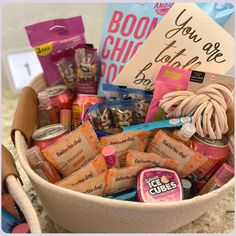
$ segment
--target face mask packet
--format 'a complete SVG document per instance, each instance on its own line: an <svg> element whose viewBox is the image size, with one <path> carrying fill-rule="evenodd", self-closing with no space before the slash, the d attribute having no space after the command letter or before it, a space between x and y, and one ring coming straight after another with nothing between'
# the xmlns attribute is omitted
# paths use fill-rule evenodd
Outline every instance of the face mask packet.
<svg viewBox="0 0 236 236"><path fill-rule="evenodd" d="M127 87L125 86L119 86L111 84L103 84L102 87L107 100L111 100L122 99L127 97Z"/></svg>
<svg viewBox="0 0 236 236"><path fill-rule="evenodd" d="M31 46L32 46L36 53L43 69L45 78L48 85L51 86L62 83L61 77L58 69L56 64L52 60L51 56L64 51L68 49L74 47L80 43L85 43L84 31L84 27L81 15L72 18L62 19L56 19L42 22L31 25L25 27L28 37Z"/></svg>
<svg viewBox="0 0 236 236"><path fill-rule="evenodd" d="M137 150L137 151L141 151L143 152L145 150L148 139L148 137L150 134L150 132L144 132L141 131L137 132L124 132L117 134L109 136L103 137L102 136L100 140L101 144L101 148L103 148L106 146L113 145L116 150L116 154L119 160L120 167L124 167L125 166L125 162L128 149Z"/></svg>
<svg viewBox="0 0 236 236"><path fill-rule="evenodd" d="M69 185L63 186L66 188L75 191L87 194L99 196L103 196L104 194L104 190L105 188L107 171L105 171L99 175L95 176L96 177L91 178L84 182L79 184L73 185Z"/></svg>
<svg viewBox="0 0 236 236"><path fill-rule="evenodd" d="M178 141L172 138L162 131L160 129L155 135L151 142L150 143L147 149L147 152L156 153L163 157L174 160L174 161L178 161L181 163L180 164L176 170L176 172L181 176L179 177L183 178L190 174L204 164L208 159L208 158L202 155Z"/></svg>
<svg viewBox="0 0 236 236"><path fill-rule="evenodd" d="M63 187L69 186L73 186L79 184L80 184L98 175L107 170L107 167L106 162L103 156L99 154L96 158L91 161L84 166L83 166L78 170L72 173L72 174L56 183L56 185Z"/></svg>
<svg viewBox="0 0 236 236"><path fill-rule="evenodd" d="M92 48L85 45L83 47L83 45L75 48L75 60L77 67L77 93L80 94L97 94L97 85L98 81L97 80L97 49Z"/></svg>
<svg viewBox="0 0 236 236"><path fill-rule="evenodd" d="M127 96L130 97L135 100L135 124L137 124L144 123L145 121L146 115L148 111L149 106L151 102L153 95L151 92L143 90L131 88L128 88L127 91Z"/></svg>
<svg viewBox="0 0 236 236"><path fill-rule="evenodd" d="M68 89L72 91L73 95L77 93L77 78L76 71L77 69L74 57L74 52L72 48L69 49L63 52L56 54L51 57L54 62L56 65L60 73L62 79L64 83L68 88Z"/></svg>
<svg viewBox="0 0 236 236"><path fill-rule="evenodd" d="M166 158L163 157L155 153L140 152L133 150L128 150L128 152L126 158L126 167L137 165L147 167L149 168L154 167L162 167L174 170L176 170L180 163L179 161Z"/></svg>
<svg viewBox="0 0 236 236"><path fill-rule="evenodd" d="M137 180L137 174L138 174L140 170L144 169L144 167L142 166L130 166L132 167L127 167L118 169L116 168L112 168L107 171L107 176L105 188L104 193L104 195L108 195L118 193L132 188L136 186Z"/></svg>
<svg viewBox="0 0 236 236"><path fill-rule="evenodd" d="M113 127L116 128L121 129L126 126L130 126L130 125L134 124L135 116L135 111L134 106L135 102L134 99L129 99L125 100L120 100L108 101L107 104L112 113L113 123Z"/></svg>
<svg viewBox="0 0 236 236"><path fill-rule="evenodd" d="M104 103L97 103L90 107L88 111L88 114L89 118L95 129L107 131L112 128L113 121L112 118L112 114L107 104L107 102L102 102Z"/></svg>
<svg viewBox="0 0 236 236"><path fill-rule="evenodd" d="M100 151L100 143L92 126L90 122L88 120L76 129L69 133L63 136L54 143L47 147L42 150L43 155L64 177L69 175L73 172L77 170L85 163L95 158Z"/></svg>

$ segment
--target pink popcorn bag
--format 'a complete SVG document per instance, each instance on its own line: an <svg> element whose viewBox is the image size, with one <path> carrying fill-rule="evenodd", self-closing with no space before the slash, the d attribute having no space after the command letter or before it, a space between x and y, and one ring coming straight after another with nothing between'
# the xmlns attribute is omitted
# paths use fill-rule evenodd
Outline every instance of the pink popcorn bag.
<svg viewBox="0 0 236 236"><path fill-rule="evenodd" d="M161 98L167 93L179 90L186 90L188 85L188 82L192 71L180 69L176 67L166 66L162 66L157 76L155 83L155 87L153 97L150 105L148 111L145 122L150 122L160 120L162 120L165 113L162 109L159 109L159 103Z"/></svg>
<svg viewBox="0 0 236 236"><path fill-rule="evenodd" d="M31 45L35 51L38 57L44 72L44 74L47 84L51 86L56 84L63 83L62 79L56 64L52 61L52 56L67 49L72 48L77 45L81 43L85 43L84 30L83 22L81 16L64 19L58 19L42 22L25 27L29 40Z"/></svg>

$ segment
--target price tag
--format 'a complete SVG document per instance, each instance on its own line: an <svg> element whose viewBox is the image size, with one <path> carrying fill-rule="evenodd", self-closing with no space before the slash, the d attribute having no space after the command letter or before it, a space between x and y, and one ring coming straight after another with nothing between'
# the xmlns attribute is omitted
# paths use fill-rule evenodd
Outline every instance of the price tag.
<svg viewBox="0 0 236 236"><path fill-rule="evenodd" d="M10 84L13 91L14 92L19 92L23 87L27 86L32 79L39 74L43 72L41 65L37 57L36 53L32 50L21 50L23 51L18 51L5 53L5 63L8 74Z"/></svg>

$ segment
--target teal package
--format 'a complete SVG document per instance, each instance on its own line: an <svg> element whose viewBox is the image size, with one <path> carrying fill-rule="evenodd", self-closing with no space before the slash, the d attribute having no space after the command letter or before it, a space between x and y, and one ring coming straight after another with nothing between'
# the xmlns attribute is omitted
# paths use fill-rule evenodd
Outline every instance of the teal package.
<svg viewBox="0 0 236 236"><path fill-rule="evenodd" d="M17 225L20 224L20 221L10 214L4 209L2 207L2 230L6 233L11 233L12 229Z"/></svg>
<svg viewBox="0 0 236 236"><path fill-rule="evenodd" d="M164 128L177 127L181 126L186 123L191 123L192 121L192 117L188 116L187 117L175 118L164 120L157 121L146 123L144 123L136 125L131 126L123 127L123 131L148 131L159 128Z"/></svg>
<svg viewBox="0 0 236 236"><path fill-rule="evenodd" d="M137 188L132 188L134 189L130 189L120 193L118 193L114 195L105 196L108 198L117 200L130 201L136 201L137 197Z"/></svg>

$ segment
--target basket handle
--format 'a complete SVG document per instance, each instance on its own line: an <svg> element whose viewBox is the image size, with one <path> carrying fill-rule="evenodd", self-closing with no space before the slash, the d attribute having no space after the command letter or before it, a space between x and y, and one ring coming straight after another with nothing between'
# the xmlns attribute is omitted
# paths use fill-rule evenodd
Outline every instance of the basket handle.
<svg viewBox="0 0 236 236"><path fill-rule="evenodd" d="M32 87L28 86L22 90L17 106L14 117L11 133L11 139L15 146L15 131L18 130L21 132L25 139L28 145L30 146L32 133L33 133L37 119L38 100L37 95L37 94Z"/></svg>
<svg viewBox="0 0 236 236"><path fill-rule="evenodd" d="M1 146L2 150L2 193L8 192L8 188L6 184L6 180L8 176L12 175L16 177L15 178L19 179L22 185L23 184L19 174L16 168L16 166L13 158L12 155L4 145Z"/></svg>

